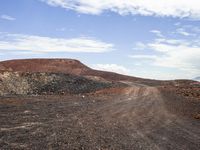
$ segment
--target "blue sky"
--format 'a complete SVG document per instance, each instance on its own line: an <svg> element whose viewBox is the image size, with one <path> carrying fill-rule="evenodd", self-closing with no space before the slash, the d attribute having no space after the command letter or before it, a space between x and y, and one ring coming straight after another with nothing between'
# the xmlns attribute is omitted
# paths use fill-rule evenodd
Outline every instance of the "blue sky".
<svg viewBox="0 0 200 150"><path fill-rule="evenodd" d="M24 0L1 0L0 5L0 60L28 58L73 58L78 59L87 65L96 69L112 71L124 74L146 78L161 79L193 78L200 75L200 7L200 2L193 0L189 1L183 0L162 0L158 2L151 0L127 0L125 1L115 0Z"/></svg>

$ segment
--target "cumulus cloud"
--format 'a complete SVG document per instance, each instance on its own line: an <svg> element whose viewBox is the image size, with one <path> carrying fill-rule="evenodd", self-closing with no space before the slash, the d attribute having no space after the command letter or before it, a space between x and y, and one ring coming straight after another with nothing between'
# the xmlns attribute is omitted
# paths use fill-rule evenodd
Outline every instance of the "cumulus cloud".
<svg viewBox="0 0 200 150"><path fill-rule="evenodd" d="M23 51L40 52L44 53L53 52L81 52L96 53L100 53L110 51L114 49L114 45L109 43L103 42L99 40L93 38L85 37L73 38L69 39L61 38L55 38L39 36L32 35L18 34L0 33L0 50L6 52L10 50L11 51Z"/></svg>
<svg viewBox="0 0 200 150"><path fill-rule="evenodd" d="M98 70L111 71L109 72L114 72L122 74L126 74L127 75L131 73L131 71L127 68L121 65L113 64L96 64L91 67Z"/></svg>
<svg viewBox="0 0 200 150"><path fill-rule="evenodd" d="M137 14L147 16L167 16L184 18L185 17L195 19L200 19L200 1L196 0L189 0L191 1L185 0L159 0L159 2L155 0L39 0L45 2L49 5L56 7L60 7L76 11L80 13L90 14L94 14L94 15L103 13L105 11L110 11L115 12L121 15L125 15L130 14L134 15Z"/></svg>
<svg viewBox="0 0 200 150"><path fill-rule="evenodd" d="M2 15L1 14L0 18L5 20L12 21L17 20L15 18L8 15L4 15L6 14Z"/></svg>

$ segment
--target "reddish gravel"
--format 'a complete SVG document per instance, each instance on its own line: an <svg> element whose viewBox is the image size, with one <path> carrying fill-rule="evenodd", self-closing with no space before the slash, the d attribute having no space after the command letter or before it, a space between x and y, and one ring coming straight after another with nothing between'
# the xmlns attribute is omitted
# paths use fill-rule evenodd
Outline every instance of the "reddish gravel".
<svg viewBox="0 0 200 150"><path fill-rule="evenodd" d="M157 149L162 150L189 150L200 150L200 120L194 118L190 115L200 112L200 104L196 101L189 102L172 94L160 92L156 87L141 86L133 84L133 87L124 90L125 94L101 94L65 96L49 96L27 97L13 97L1 98L0 103L0 149L61 149L78 150L82 149L93 150L122 150L120 149L133 150L144 149L153 150Z"/></svg>

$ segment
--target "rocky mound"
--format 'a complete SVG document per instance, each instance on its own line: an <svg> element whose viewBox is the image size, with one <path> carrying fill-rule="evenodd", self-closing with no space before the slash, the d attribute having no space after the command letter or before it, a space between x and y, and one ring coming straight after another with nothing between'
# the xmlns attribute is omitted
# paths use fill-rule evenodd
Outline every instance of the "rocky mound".
<svg viewBox="0 0 200 150"><path fill-rule="evenodd" d="M33 72L31 73L38 72L47 72L62 73L73 74L78 75L85 71L91 69L80 62L80 61L72 59L23 59L21 60L12 60L4 61L0 62L0 70L3 71L22 72Z"/></svg>
<svg viewBox="0 0 200 150"><path fill-rule="evenodd" d="M196 99L200 100L200 82L188 80L177 80L173 81L168 81L168 85L167 83L164 87L165 90L173 92L182 97L184 97L188 99Z"/></svg>
<svg viewBox="0 0 200 150"><path fill-rule="evenodd" d="M38 72L46 72L61 73L78 75L86 77L95 80L108 81L112 81L116 82L121 81L132 81L146 84L151 85L159 85L160 83L159 81L155 80L144 79L136 77L129 76L111 72L101 71L92 69L88 67L79 61L78 60L70 59L23 59L19 60L12 60L4 61L0 62L0 72L8 71L17 72L29 72L33 73Z"/></svg>
<svg viewBox="0 0 200 150"><path fill-rule="evenodd" d="M123 85L118 83L102 82L98 81L90 80L86 78L69 74L59 73L34 73L26 72L22 73L18 72L2 72L4 73L0 73L0 95L4 96L5 95L37 95L66 94L77 94L88 93L96 91L102 89L118 86L122 86Z"/></svg>
<svg viewBox="0 0 200 150"><path fill-rule="evenodd" d="M0 62L0 91L1 95L6 93L11 94L40 94L44 93L48 94L52 93L56 94L63 93L76 93L91 92L100 89L105 92L107 87L114 87L117 85L123 85L118 82L124 83L128 83L127 82L146 85L151 86L164 86L165 88L185 97L194 97L200 99L199 92L199 85L197 88L196 84L200 83L189 80L164 81L144 79L135 77L127 76L111 72L108 72L91 69L79 61L72 59L24 59L22 60L14 60L4 61Z"/></svg>

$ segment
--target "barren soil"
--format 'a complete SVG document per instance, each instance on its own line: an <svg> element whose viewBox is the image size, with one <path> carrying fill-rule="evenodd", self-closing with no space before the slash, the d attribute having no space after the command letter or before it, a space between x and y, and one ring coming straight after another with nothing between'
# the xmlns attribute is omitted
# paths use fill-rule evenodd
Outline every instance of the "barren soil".
<svg viewBox="0 0 200 150"><path fill-rule="evenodd" d="M200 150L200 120L194 117L200 113L200 104L198 100L192 99L188 100L183 97L180 97L170 91L163 90L156 87L151 87L144 85L131 83L131 88L125 88L121 94L104 94L102 93L89 95L49 96L25 97L5 97L0 98L0 149L35 149L39 150L50 149L58 149L69 150L74 149L95 150L137 150L142 149L155 150L159 149L164 150Z"/></svg>

